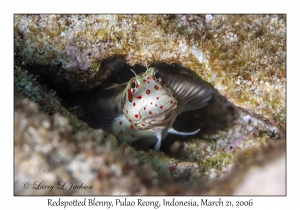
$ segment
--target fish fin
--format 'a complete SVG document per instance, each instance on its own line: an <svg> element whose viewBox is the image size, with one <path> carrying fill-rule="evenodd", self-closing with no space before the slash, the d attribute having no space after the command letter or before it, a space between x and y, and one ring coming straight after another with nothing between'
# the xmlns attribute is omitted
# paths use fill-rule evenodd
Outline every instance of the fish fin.
<svg viewBox="0 0 300 210"><path fill-rule="evenodd" d="M106 129L110 128L112 123L114 119L123 114L123 109L122 105L123 99L123 90L115 91L117 90L105 90L101 89L92 93L89 100L86 102L86 106L84 107L86 114L85 120L91 127L96 128L101 128Z"/></svg>
<svg viewBox="0 0 300 210"><path fill-rule="evenodd" d="M168 133L179 135L187 136L188 135L193 135L197 134L200 130L201 129L198 129L192 132L181 132L177 131L172 127L168 129Z"/></svg>
<svg viewBox="0 0 300 210"><path fill-rule="evenodd" d="M124 82L126 83L119 83L121 84L114 83L104 88L104 90L115 89L113 88L118 88L122 90L125 90L123 89L127 86L128 82Z"/></svg>
<svg viewBox="0 0 300 210"><path fill-rule="evenodd" d="M112 97L107 98L107 100L105 101L102 100L102 103L106 105L105 106L104 110L106 109L110 112L123 113L124 99L125 98L124 94L124 90L122 90L117 93L117 94Z"/></svg>
<svg viewBox="0 0 300 210"><path fill-rule="evenodd" d="M87 116L87 120L86 120L89 125L93 128L101 128L105 130L110 130L115 119L119 117L122 114L111 112L101 112L101 111L97 113L89 113L91 114Z"/></svg>
<svg viewBox="0 0 300 210"><path fill-rule="evenodd" d="M90 101L89 105L89 109L92 110L99 110L102 112L113 112L122 114L123 112L123 105L122 107L124 96L124 89L104 90L102 89L92 96L93 99Z"/></svg>
<svg viewBox="0 0 300 210"><path fill-rule="evenodd" d="M159 151L159 150L161 146L162 137L162 133L160 132L156 134L157 140L157 141L154 147L154 151Z"/></svg>
<svg viewBox="0 0 300 210"><path fill-rule="evenodd" d="M170 86L174 90L176 95L176 99L178 100L178 114L182 113L182 112L194 110L199 109L207 105L208 101L211 99L212 95L212 91L213 89L211 85L204 81L200 79L197 79L192 76L188 75L180 74L175 75L167 74L168 75L163 75L163 81Z"/></svg>

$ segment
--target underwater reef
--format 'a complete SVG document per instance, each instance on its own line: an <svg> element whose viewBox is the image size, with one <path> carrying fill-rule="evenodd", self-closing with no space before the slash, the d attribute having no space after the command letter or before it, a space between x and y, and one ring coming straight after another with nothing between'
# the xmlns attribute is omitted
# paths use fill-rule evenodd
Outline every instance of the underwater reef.
<svg viewBox="0 0 300 210"><path fill-rule="evenodd" d="M14 89L15 93L14 114L14 140L15 170L14 191L15 195L274 195L285 195L286 120L286 15L110 15L30 15L14 14ZM91 127L87 121L83 103L87 96L98 97L93 93L100 85L127 82L133 75L130 68L139 73L145 71L148 66L168 69L172 74L183 75L187 74L199 80L203 80L211 84L214 89L212 98L204 108L182 114L175 121L174 127L181 131L201 129L197 135L185 137L170 135L163 141L162 151L158 152L119 143L109 131ZM62 180L68 183L75 181L94 188L81 190L46 190L24 189L21 184L25 181L41 180L48 185L55 185Z"/></svg>

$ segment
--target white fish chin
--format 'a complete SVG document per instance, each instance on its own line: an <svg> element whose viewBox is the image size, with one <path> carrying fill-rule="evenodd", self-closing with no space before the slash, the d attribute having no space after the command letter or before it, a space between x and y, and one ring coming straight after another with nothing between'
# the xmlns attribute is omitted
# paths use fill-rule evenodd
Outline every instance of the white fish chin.
<svg viewBox="0 0 300 210"><path fill-rule="evenodd" d="M152 125L160 125L164 124L169 121L169 120L175 111L177 107L177 103L174 103L170 108L158 114L144 118L143 120L142 118L142 123L144 123Z"/></svg>

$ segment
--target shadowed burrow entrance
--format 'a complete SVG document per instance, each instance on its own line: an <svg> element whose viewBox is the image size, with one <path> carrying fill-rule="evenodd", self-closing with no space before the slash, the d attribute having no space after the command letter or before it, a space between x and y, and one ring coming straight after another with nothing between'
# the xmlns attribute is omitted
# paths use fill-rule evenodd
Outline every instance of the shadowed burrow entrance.
<svg viewBox="0 0 300 210"><path fill-rule="evenodd" d="M188 136L184 136L169 134L162 142L161 150L166 152L170 155L177 155L184 147L184 143L192 139L199 139L213 142L218 140L221 135L226 136L226 141L228 144L238 136L251 132L258 126L257 122L252 122L257 119L232 104L211 85L204 81L193 71L178 64L171 64L157 62L148 67L156 67L162 74L163 78L171 75L180 78L187 75L200 83L206 83L212 89L212 97L206 106L198 110L188 111L181 114L177 117L173 125L176 130L183 132L190 132L199 129L201 130L196 135ZM137 74L145 72L146 67L138 64L133 66L128 65L123 56L113 56L102 60L99 72L106 72L107 75L105 79L98 82L93 81L92 85L86 85L81 88L75 87L65 78L60 75L58 79L49 69L48 75L46 71L36 71L32 67L32 73L37 74L41 83L46 85L55 91L61 100L61 104L80 119L88 123L91 128L102 128L110 132L111 130L110 126L112 121L117 115L107 114L97 107L98 101L112 100L112 102L118 93L123 92L126 84L134 75L131 69ZM148 150L153 148L138 141L131 145L138 149ZM230 128L235 128L239 125L238 133L229 133L234 131ZM103 119L99 122L98 118L103 115L108 115ZM107 89L107 87L114 87L114 88ZM263 122L258 123L263 125Z"/></svg>

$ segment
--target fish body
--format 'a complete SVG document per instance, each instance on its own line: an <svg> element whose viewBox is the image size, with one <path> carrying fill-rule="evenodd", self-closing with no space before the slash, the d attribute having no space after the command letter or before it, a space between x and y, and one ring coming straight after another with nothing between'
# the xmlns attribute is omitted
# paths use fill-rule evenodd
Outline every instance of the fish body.
<svg viewBox="0 0 300 210"><path fill-rule="evenodd" d="M185 75L180 77L173 75L167 75L152 66L143 73L137 75L130 80L124 90L114 99L106 102L106 106L110 106L110 110L117 110L118 114L114 119L111 126L112 132L120 142L132 143L140 140L150 145L155 144L154 149L156 151L160 150L161 141L170 133L181 135L191 135L196 134L199 130L191 132L179 132L172 128L172 126L177 116L182 112L201 108L205 106L211 97L211 87L192 78Z"/></svg>

